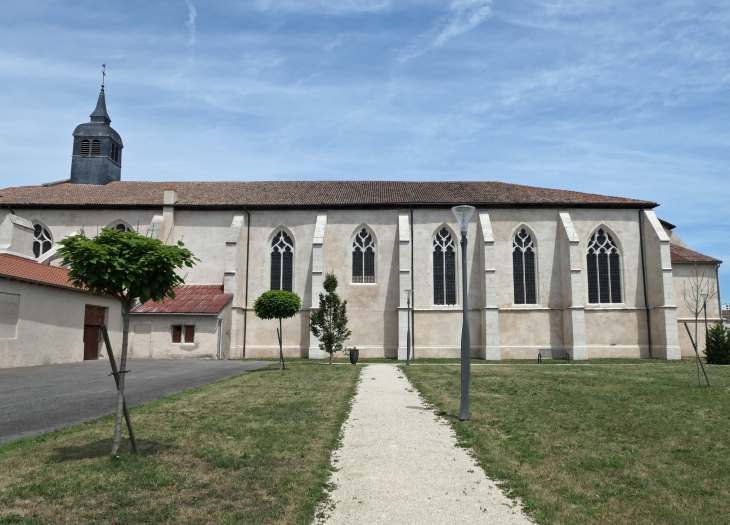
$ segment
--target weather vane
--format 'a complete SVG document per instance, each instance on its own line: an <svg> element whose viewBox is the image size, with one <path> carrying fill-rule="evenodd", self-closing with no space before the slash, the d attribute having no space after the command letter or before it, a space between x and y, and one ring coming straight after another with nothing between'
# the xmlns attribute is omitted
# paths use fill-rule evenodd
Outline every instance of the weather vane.
<svg viewBox="0 0 730 525"><path fill-rule="evenodd" d="M105 83L105 77L106 75L105 70L106 64L103 64L103 68L102 73L103 77L102 84L102 90L104 89Z"/></svg>

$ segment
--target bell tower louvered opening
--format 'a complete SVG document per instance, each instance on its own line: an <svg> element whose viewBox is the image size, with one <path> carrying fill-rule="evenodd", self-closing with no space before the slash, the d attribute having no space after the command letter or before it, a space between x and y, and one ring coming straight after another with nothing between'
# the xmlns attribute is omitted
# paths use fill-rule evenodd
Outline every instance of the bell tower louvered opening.
<svg viewBox="0 0 730 525"><path fill-rule="evenodd" d="M99 140L94 140L92 141L91 150L91 155L94 156L99 156L100 154L101 144Z"/></svg>
<svg viewBox="0 0 730 525"><path fill-rule="evenodd" d="M80 151L80 155L84 156L88 156L90 151L90 144L89 140L84 140L81 142Z"/></svg>

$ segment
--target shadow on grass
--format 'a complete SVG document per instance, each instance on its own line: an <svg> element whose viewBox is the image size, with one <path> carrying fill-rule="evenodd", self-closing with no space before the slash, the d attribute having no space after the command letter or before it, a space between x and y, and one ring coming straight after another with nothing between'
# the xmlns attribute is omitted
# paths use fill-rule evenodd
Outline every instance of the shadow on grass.
<svg viewBox="0 0 730 525"><path fill-rule="evenodd" d="M55 454L49 458L53 462L62 462L96 458L110 456L113 439L106 439L75 446L68 446L58 447L54 449ZM137 444L141 455L153 455L175 447L169 444L148 440L138 440ZM123 439L121 445L120 452L125 453L132 453L132 449L131 442L127 439Z"/></svg>

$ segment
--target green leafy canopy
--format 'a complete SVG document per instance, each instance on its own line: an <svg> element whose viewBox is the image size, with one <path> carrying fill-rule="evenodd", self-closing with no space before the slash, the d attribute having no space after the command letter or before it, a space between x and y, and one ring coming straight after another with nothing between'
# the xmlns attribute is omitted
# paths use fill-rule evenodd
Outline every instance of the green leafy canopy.
<svg viewBox="0 0 730 525"><path fill-rule="evenodd" d="M272 290L263 293L255 301L253 307L256 316L264 320L291 318L301 309L301 298L295 293L279 290Z"/></svg>
<svg viewBox="0 0 730 525"><path fill-rule="evenodd" d="M150 299L158 302L166 297L175 298L172 288L184 283L184 279L176 273L177 269L192 267L198 259L188 250L184 248L182 242L169 246L156 239L149 238L134 232L125 232L104 229L96 238L88 238L83 235L71 236L59 242L61 246L59 252L63 257L61 264L70 268L69 276L74 286L80 288L86 287L90 293L112 296L125 303L137 298L143 303Z"/></svg>

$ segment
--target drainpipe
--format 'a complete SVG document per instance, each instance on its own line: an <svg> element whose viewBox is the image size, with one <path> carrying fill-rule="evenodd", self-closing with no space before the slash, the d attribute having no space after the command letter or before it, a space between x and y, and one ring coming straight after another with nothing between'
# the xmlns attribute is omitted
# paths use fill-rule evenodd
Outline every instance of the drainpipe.
<svg viewBox="0 0 730 525"><path fill-rule="evenodd" d="M650 316L650 312L648 304L648 298L645 263L645 247L643 231L643 208L639 210L639 227L641 251L641 263L642 269L643 289L647 322L647 327L649 358L653 358L652 345L651 325Z"/></svg>
<svg viewBox="0 0 730 525"><path fill-rule="evenodd" d="M247 228L246 259L246 267L245 290L244 324L243 345L242 357L245 358L246 356L247 321L248 300L249 282L249 275L250 231L251 216L249 211L244 208L244 211L247 215Z"/></svg>
<svg viewBox="0 0 730 525"><path fill-rule="evenodd" d="M719 276L719 268L720 264L719 263L716 267L716 282L717 288L718 306L719 310L718 310L721 323L723 325L722 309L721 294L721 290Z"/></svg>
<svg viewBox="0 0 730 525"><path fill-rule="evenodd" d="M410 228L411 240L410 244L411 248L411 265L410 269L411 281L411 288L412 310L408 313L411 317L411 358L415 360L415 304L414 281L414 245L413 214L413 209L410 205Z"/></svg>
<svg viewBox="0 0 730 525"><path fill-rule="evenodd" d="M222 318L216 316L217 322L218 339L217 352L217 360L223 360L222 343Z"/></svg>

